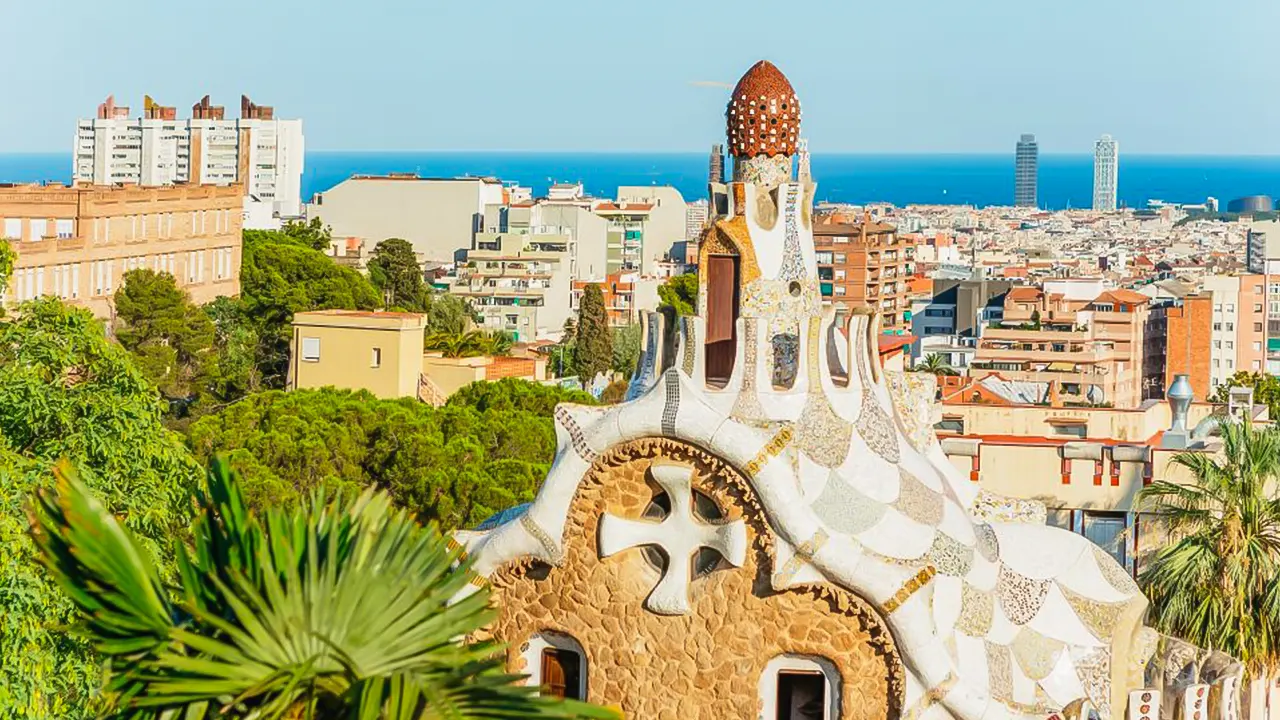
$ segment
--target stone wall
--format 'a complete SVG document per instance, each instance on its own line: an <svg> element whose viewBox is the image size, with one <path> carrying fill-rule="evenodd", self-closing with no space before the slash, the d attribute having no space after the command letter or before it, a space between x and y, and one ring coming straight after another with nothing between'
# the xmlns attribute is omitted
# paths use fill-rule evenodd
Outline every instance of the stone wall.
<svg viewBox="0 0 1280 720"><path fill-rule="evenodd" d="M572 505L565 540L565 559L560 567L524 563L499 570L491 579L499 615L490 630L508 645L508 665L513 672L530 672L521 654L534 633L552 632L570 635L582 646L586 654L588 701L622 708L627 718L691 720L758 717L760 710L760 674L770 659L786 653L829 659L840 672L841 719L883 719L900 713L904 683L902 666L886 626L867 602L831 585L775 593L770 587L771 539L762 513L743 477L715 457L689 445L665 439L646 439L622 445L599 457L581 485ZM694 488L715 500L728 518L746 521L750 549L744 567L734 568L725 563L690 584L691 614L665 617L643 609L643 602L662 575L637 547L600 560L596 527L603 512L626 518L640 518L658 488L646 474L655 458L695 467Z"/></svg>

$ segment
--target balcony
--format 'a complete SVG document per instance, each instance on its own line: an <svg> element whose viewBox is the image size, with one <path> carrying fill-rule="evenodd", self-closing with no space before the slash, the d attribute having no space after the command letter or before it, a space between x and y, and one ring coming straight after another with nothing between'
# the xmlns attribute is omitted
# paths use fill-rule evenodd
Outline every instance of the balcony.
<svg viewBox="0 0 1280 720"><path fill-rule="evenodd" d="M994 326L984 331L983 338L989 340L1002 340L1029 343L1060 342L1083 342L1089 339L1088 333L1083 331L1066 331L1042 329L1025 329Z"/></svg>
<svg viewBox="0 0 1280 720"><path fill-rule="evenodd" d="M1032 350L1017 348L1007 348L993 347L984 344L978 348L975 361L990 362L1097 363L1114 361L1119 357L1113 349L1088 350L1084 349L1071 349L1059 351L1051 350Z"/></svg>

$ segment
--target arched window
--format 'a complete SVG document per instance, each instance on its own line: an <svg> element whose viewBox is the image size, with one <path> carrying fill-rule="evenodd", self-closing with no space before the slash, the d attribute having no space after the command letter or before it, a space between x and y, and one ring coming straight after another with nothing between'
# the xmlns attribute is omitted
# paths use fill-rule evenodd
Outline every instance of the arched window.
<svg viewBox="0 0 1280 720"><path fill-rule="evenodd" d="M774 658L767 663L759 681L759 692L763 710L761 717L767 720L837 720L840 716L840 675L833 662L822 658L802 655L785 654Z"/></svg>
<svg viewBox="0 0 1280 720"><path fill-rule="evenodd" d="M530 684L540 686L544 695L585 701L587 690L587 674L586 657L580 644L567 634L543 631L532 636L524 646L522 652Z"/></svg>

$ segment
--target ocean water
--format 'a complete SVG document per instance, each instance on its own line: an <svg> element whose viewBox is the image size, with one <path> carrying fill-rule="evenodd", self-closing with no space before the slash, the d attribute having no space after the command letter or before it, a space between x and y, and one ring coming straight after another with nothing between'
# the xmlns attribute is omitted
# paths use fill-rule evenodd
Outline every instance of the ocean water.
<svg viewBox="0 0 1280 720"><path fill-rule="evenodd" d="M320 151L307 153L302 184L304 199L335 185L351 175L414 172L424 176L445 177L468 175L493 176L532 187L536 194L544 194L550 182L582 182L589 194L611 198L619 185L673 185L689 200L706 196L707 155L698 153L394 152L344 152ZM1001 155L936 154L817 154L812 159L812 172L818 183L818 200L857 203L884 201L900 206L912 203L971 204L981 206L1012 204L1014 179L1013 154ZM1151 200L1197 204L1212 196L1223 202L1245 195L1267 194L1280 199L1280 156L1121 156L1118 193L1124 206L1143 207ZM1092 200L1092 157L1087 155L1044 155L1040 157L1039 202L1044 208L1090 207ZM67 181L72 166L69 153L0 154L0 182Z"/></svg>

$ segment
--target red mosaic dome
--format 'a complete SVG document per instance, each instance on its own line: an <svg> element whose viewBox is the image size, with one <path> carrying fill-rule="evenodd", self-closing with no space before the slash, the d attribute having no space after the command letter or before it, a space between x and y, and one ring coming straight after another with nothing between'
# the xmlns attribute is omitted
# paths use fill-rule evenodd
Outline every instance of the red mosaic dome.
<svg viewBox="0 0 1280 720"><path fill-rule="evenodd" d="M801 114L799 101L791 84L779 69L768 61L760 61L748 70L735 86L726 114L729 150L732 157L747 158L759 156L796 155L799 136Z"/></svg>

